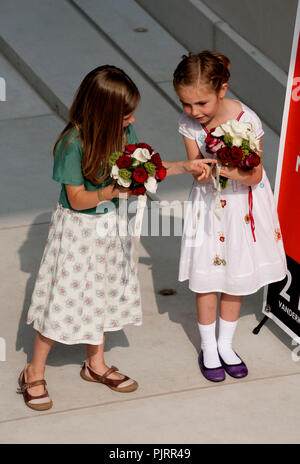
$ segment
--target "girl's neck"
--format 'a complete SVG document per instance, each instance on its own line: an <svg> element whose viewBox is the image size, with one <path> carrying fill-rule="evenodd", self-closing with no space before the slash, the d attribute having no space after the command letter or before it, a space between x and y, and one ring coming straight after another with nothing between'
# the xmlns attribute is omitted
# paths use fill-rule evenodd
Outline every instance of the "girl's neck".
<svg viewBox="0 0 300 464"><path fill-rule="evenodd" d="M231 119L236 119L242 110L242 106L238 101L226 98L221 100L218 106L217 112L210 122L207 124L205 126L208 131L215 127L225 123Z"/></svg>

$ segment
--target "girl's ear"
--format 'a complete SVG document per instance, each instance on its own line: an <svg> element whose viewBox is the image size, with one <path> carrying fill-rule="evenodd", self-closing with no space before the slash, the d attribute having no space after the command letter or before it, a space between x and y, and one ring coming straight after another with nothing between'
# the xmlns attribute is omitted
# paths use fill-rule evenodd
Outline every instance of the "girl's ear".
<svg viewBox="0 0 300 464"><path fill-rule="evenodd" d="M222 99L225 97L228 87L228 83L223 83L219 92L218 97Z"/></svg>

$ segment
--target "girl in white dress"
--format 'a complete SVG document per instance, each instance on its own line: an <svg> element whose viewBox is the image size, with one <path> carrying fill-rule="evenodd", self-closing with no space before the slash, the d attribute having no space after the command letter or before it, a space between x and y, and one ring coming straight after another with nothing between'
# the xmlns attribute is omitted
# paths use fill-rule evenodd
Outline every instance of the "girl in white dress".
<svg viewBox="0 0 300 464"><path fill-rule="evenodd" d="M274 199L266 173L261 164L251 170L245 170L235 167L222 167L220 174L229 179L227 187L221 191L221 213L219 219L215 213L216 191L211 178L198 181L196 175L189 198L190 202L185 218L185 224L181 250L179 276L180 281L189 280L189 288L196 293L196 301L201 342L201 351L199 357L200 368L205 377L213 381L225 380L225 371L234 377L244 377L248 372L245 364L232 348L232 340L237 324L243 296L254 293L260 288L270 283L284 279L286 275L286 261ZM264 133L260 119L252 110L242 103L225 97L228 86L230 60L221 53L205 51L199 54L183 57L174 73L174 87L184 109L179 121L179 131L183 136L188 158L193 159L214 157L206 149L205 139L210 130L230 120L237 120L251 123L260 142ZM218 292L220 292L220 313L219 336L217 341L215 332Z"/></svg>

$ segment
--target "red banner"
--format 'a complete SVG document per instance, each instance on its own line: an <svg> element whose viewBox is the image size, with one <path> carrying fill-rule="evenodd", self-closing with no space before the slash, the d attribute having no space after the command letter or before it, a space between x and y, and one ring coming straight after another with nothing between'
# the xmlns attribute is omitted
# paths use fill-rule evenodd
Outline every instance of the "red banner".
<svg viewBox="0 0 300 464"><path fill-rule="evenodd" d="M290 102L285 140L278 200L278 211L285 251L288 256L298 263L300 263L300 101L300 40L298 34L298 42L293 79Z"/></svg>

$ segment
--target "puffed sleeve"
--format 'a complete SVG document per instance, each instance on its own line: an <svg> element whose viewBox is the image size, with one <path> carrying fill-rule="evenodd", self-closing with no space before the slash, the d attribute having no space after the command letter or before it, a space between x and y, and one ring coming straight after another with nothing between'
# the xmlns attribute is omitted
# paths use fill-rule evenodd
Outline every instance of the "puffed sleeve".
<svg viewBox="0 0 300 464"><path fill-rule="evenodd" d="M178 130L180 134L188 138L192 139L196 139L195 131L193 127L193 120L190 118L184 113L182 113L179 119L178 126Z"/></svg>
<svg viewBox="0 0 300 464"><path fill-rule="evenodd" d="M249 122L252 123L255 133L257 138L261 138L264 134L264 129L263 131L262 123L260 119L255 112L251 110L249 114Z"/></svg>
<svg viewBox="0 0 300 464"><path fill-rule="evenodd" d="M52 179L62 184L67 184L77 186L84 184L84 177L83 177L81 164L82 162L82 150L80 141L78 137L68 142L68 139L62 139L56 148L54 162Z"/></svg>

